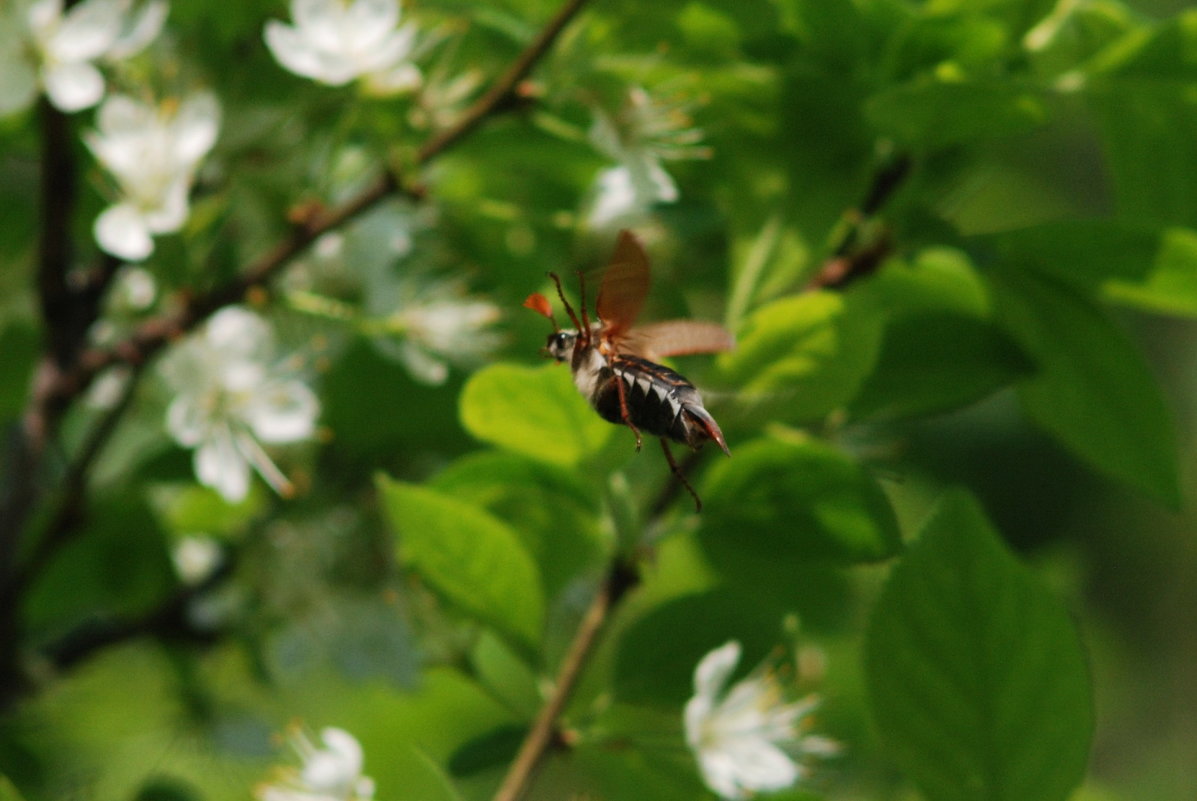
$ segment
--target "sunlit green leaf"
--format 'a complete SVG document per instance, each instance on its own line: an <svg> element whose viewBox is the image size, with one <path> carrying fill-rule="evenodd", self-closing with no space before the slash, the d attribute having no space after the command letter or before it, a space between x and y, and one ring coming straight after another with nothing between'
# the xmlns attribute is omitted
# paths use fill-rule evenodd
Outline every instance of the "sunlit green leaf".
<svg viewBox="0 0 1197 801"><path fill-rule="evenodd" d="M1036 374L1020 383L1020 396L1029 416L1093 466L1174 506L1179 496L1176 444L1169 413L1155 379L1140 354L1122 331L1094 304L1066 287L1025 272L1006 270L994 278L999 318L1036 365Z"/></svg>
<svg viewBox="0 0 1197 801"><path fill-rule="evenodd" d="M604 549L598 526L598 497L596 488L586 485L572 473L550 464L509 452L489 451L458 459L434 478L429 486L445 494L487 510L510 525L539 566L547 597L551 598L585 571L597 565Z"/></svg>
<svg viewBox="0 0 1197 801"><path fill-rule="evenodd" d="M762 415L774 414L787 421L806 422L820 418L851 399L876 359L882 326L878 315L854 306L841 294L817 291L781 299L754 311L744 322L735 351L720 357L718 364L723 384L734 387L739 401Z"/></svg>
<svg viewBox="0 0 1197 801"><path fill-rule="evenodd" d="M431 489L394 481L380 475L378 482L384 509L399 538L399 559L421 575L450 602L466 613L496 627L526 644L534 643L539 639L544 616L543 592L535 564L515 533L506 525L483 510Z"/></svg>
<svg viewBox="0 0 1197 801"><path fill-rule="evenodd" d="M953 801L964 798L992 801L1063 801L1080 781L1086 765L1093 724L1091 689L1084 651L1066 610L1005 549L975 501L961 492L943 499L919 538L895 568L875 608L866 640L866 670L875 721L893 758L931 801Z"/></svg>
<svg viewBox="0 0 1197 801"><path fill-rule="evenodd" d="M849 562L877 560L893 555L901 545L896 520L883 491L863 466L836 449L812 440L761 439L737 448L733 458L720 461L710 471L703 484L704 507L700 532L704 542L733 542L736 549L754 552L790 564L811 560Z"/></svg>
<svg viewBox="0 0 1197 801"><path fill-rule="evenodd" d="M479 439L528 456L562 466L573 466L598 453L615 428L598 416L573 386L569 369L563 365L550 365L534 368L508 364L496 364L477 372L466 384L461 395L460 408L462 423L469 432Z"/></svg>

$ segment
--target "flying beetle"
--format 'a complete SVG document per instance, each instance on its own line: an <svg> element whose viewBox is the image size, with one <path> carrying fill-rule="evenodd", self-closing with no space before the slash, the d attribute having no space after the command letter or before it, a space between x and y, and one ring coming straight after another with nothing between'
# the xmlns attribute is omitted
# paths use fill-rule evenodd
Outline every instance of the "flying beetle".
<svg viewBox="0 0 1197 801"><path fill-rule="evenodd" d="M590 321L586 306L585 280L579 272L581 318L565 297L558 274L549 273L574 329L562 329L554 318L549 300L541 293L533 293L522 304L549 319L555 331L547 337L546 353L559 362L569 362L575 386L602 418L612 423L625 425L635 433L637 451L642 445L642 432L658 437L671 470L694 499L696 510L701 511L701 501L677 465L667 442L672 439L696 450L711 439L729 456L730 452L718 424L704 406L698 390L680 374L657 362L661 357L725 351L734 347L734 338L724 327L714 323L678 319L635 327L649 287L650 271L647 253L634 234L624 229L619 235L615 251L602 276L596 307L596 321Z"/></svg>

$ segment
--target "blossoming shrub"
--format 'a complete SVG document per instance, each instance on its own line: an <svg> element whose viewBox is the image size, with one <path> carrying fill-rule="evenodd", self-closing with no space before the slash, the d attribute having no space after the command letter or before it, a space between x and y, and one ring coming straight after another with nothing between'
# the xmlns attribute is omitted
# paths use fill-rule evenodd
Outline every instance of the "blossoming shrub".
<svg viewBox="0 0 1197 801"><path fill-rule="evenodd" d="M1197 313L1197 129L1193 14L1130 2L779 0L754 4L329 0L258 3L14 0L0 3L0 709L0 799L247 799L267 801L784 798L1154 799L1191 801L1190 721L1181 713L1191 678L1192 553L1183 448L1192 429L1191 320ZM624 303L643 323L682 318L718 323L736 337L729 353L677 355L666 366L699 387L731 450L673 454L704 507L699 514L655 444L599 417L576 389L596 377L540 356L549 331L590 321L610 360L635 340L602 337ZM604 262L624 228L644 243L651 265L646 297ZM552 298L555 323L520 307L534 291ZM625 404L668 395L662 382L626 392ZM567 321L550 271L581 318Z"/></svg>

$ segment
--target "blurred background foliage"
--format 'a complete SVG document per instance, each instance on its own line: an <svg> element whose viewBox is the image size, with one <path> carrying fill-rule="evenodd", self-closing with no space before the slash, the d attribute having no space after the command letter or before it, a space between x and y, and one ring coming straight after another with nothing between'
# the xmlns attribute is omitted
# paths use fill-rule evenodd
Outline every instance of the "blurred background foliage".
<svg viewBox="0 0 1197 801"><path fill-rule="evenodd" d="M293 720L348 728L361 742L381 799L481 799L493 793L612 554L644 554L640 585L614 614L566 717L577 747L545 764L531 798L696 798L704 795L679 719L699 657L732 637L744 643L749 667L780 644L820 649L821 730L846 746L796 798L960 798L950 766L973 760L1004 778L973 797L1190 800L1197 785L1197 558L1192 507L1197 366L1197 13L1180 3L1101 0L694 0L590 2L533 72L520 103L414 174L419 145L454 121L558 10L550 0L422 1L405 8L424 36L421 91L391 99L313 84L278 67L261 40L265 20L287 16L283 3L173 0L164 37L118 78L165 96L209 86L224 108L219 142L199 173L190 220L145 263L158 289L148 308L105 307L115 335L235 276L288 233L303 207L344 203L390 168L423 196L386 199L304 252L263 292L249 297L320 396L320 438L275 453L298 493L284 500L259 481L238 504L195 482L190 459L163 427L171 390L150 368L91 471L87 508L20 602L21 660L34 683L0 719L0 799L243 799L280 757L273 736ZM598 419L572 388L567 367L541 363L546 321L519 308L527 293L550 289L544 272L598 269L623 225L639 231L654 261L645 319L719 319L738 335L736 352L673 362L701 388L732 449L686 462L706 508L697 517L650 442L636 455L631 435ZM14 433L27 400L43 328L32 283L39 225L39 129L35 108L0 120L0 416ZM595 117L618 115L633 88L680 112L702 148L662 162L678 191L601 220L599 174L615 163L590 134ZM444 294L494 304L503 316L438 355L401 316ZM90 225L104 205L104 178L78 141L79 194L71 233L80 265L97 260ZM38 481L53 489L104 410L80 398L65 417ZM216 545L218 568L196 589L180 555L195 541ZM918 644L928 630L949 643L943 664ZM25 554L50 513L49 502L26 528ZM1031 767L1035 753L1059 757L1050 777ZM988 623L1003 637L973 642Z"/></svg>

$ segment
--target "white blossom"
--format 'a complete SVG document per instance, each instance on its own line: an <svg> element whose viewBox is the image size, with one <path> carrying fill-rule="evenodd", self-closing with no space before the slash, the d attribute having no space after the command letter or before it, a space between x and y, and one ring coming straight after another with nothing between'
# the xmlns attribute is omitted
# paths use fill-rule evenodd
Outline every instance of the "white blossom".
<svg viewBox="0 0 1197 801"><path fill-rule="evenodd" d="M96 130L85 135L85 143L118 184L119 198L95 219L94 233L99 244L105 251L124 259L138 262L153 252L152 236L177 231L184 225L189 213L189 194L198 165L214 144L218 133L220 110L214 95L204 92L177 102L149 105L124 95L113 95L100 107Z"/></svg>
<svg viewBox="0 0 1197 801"><path fill-rule="evenodd" d="M591 227L601 230L628 226L647 215L653 204L675 202L680 195L676 184L662 164L663 160L707 157L708 151L698 145L702 135L682 108L657 102L643 88L635 87L629 91L624 104L615 116L598 109L588 136L596 149L617 163L602 170L597 177L588 217Z"/></svg>
<svg viewBox="0 0 1197 801"><path fill-rule="evenodd" d="M290 494L292 487L259 443L288 443L308 439L314 434L319 402L309 387L282 362L275 361L273 335L265 321L246 309L230 306L213 315L204 328L176 347L161 366L164 377L176 394L167 411L166 429L183 447L194 448L194 467L198 480L232 502L242 500L248 492L251 466L280 494Z"/></svg>
<svg viewBox="0 0 1197 801"><path fill-rule="evenodd" d="M38 0L27 9L26 20L30 46L27 50L34 56L36 73L27 66L13 68L11 58L2 59L5 74L0 95L7 99L1 105L12 108L21 96L30 97L37 87L30 83L31 79L42 87L53 105L65 112L75 112L98 104L104 93L104 79L95 63L101 60L116 61L130 57L141 51L159 34L169 9L164 0L151 0L135 12L132 0L84 0L65 12L63 0Z"/></svg>
<svg viewBox="0 0 1197 801"><path fill-rule="evenodd" d="M182 537L172 548L171 557L177 574L184 583L193 586L201 583L210 576L219 565L223 557L221 546L215 539L206 536L190 535Z"/></svg>
<svg viewBox="0 0 1197 801"><path fill-rule="evenodd" d="M446 381L450 364L471 364L482 358L499 344L499 336L490 328L501 316L500 310L493 303L463 295L447 284L436 284L408 302L400 304L399 309L383 321L384 337L378 341L385 352L398 358L417 381L438 386Z"/></svg>
<svg viewBox="0 0 1197 801"><path fill-rule="evenodd" d="M254 793L258 801L372 801L375 789L373 780L363 775L363 754L360 744L352 735L340 728L326 727L320 733L321 746L316 745L300 730L293 731L289 740L303 764L298 768L280 768L273 780L258 787Z"/></svg>
<svg viewBox="0 0 1197 801"><path fill-rule="evenodd" d="M684 723L687 742L695 754L704 781L711 790L726 799L743 799L758 791L776 791L790 787L807 776L808 769L803 764L803 757L833 755L839 746L824 737L802 733L810 724L810 715L819 702L814 695L795 702L786 702L777 675L761 669L727 689L727 684L740 658L741 648L739 642L731 641L707 654L697 666L694 677L695 693L685 706Z"/></svg>
<svg viewBox="0 0 1197 801"><path fill-rule="evenodd" d="M398 0L291 0L290 6L293 26L272 19L265 24L264 37L267 45L278 62L294 74L333 86L342 86L356 79L363 79L368 89L379 94L392 94L415 88L421 80L421 72L411 61L416 42L416 28L413 24L399 25L401 12Z"/></svg>

